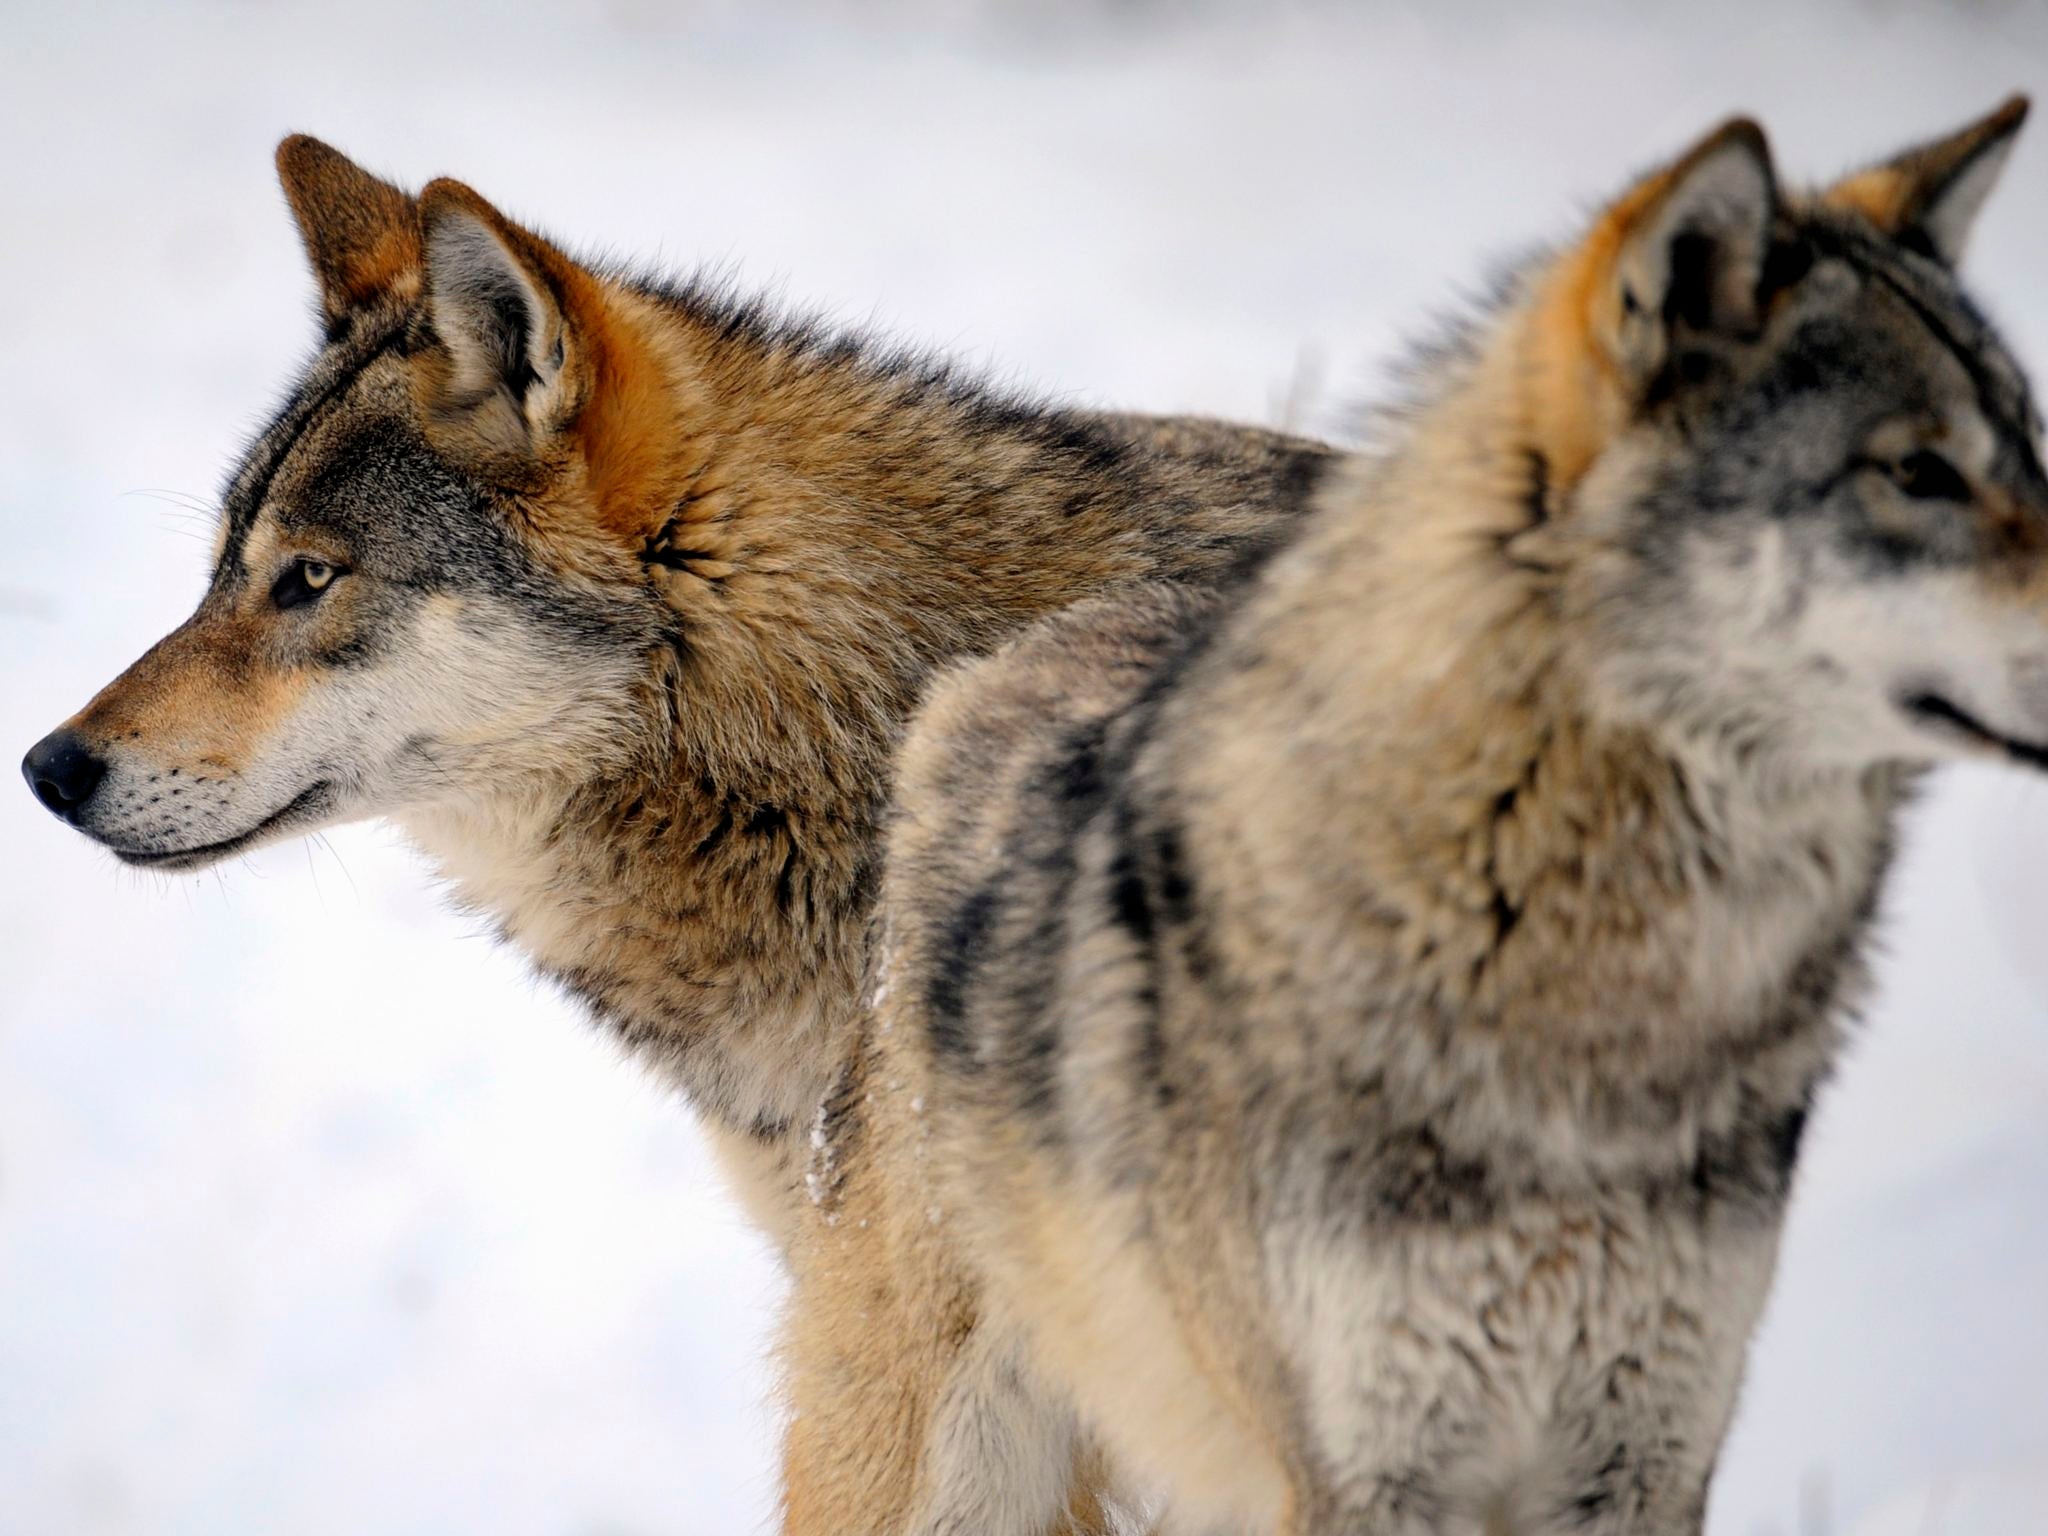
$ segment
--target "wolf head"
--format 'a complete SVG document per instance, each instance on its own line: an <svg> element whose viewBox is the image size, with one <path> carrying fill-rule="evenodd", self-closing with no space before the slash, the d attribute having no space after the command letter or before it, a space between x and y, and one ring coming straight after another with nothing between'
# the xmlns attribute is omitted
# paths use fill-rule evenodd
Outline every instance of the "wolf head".
<svg viewBox="0 0 2048 1536"><path fill-rule="evenodd" d="M27 755L23 771L43 804L132 863L187 869L285 834L464 793L529 783L617 751L659 622L641 552L677 434L663 430L669 394L654 328L635 324L636 294L598 278L455 182L435 181L416 200L307 137L282 143L278 168L317 280L326 337L309 367L227 482L212 578L195 613Z"/></svg>
<svg viewBox="0 0 2048 1536"><path fill-rule="evenodd" d="M2048 765L2048 490L2039 455L2040 422L2024 375L1955 275L1971 223L2002 167L2027 109L2017 98L1983 120L1811 195L1782 191L1760 129L1737 120L1623 194L1580 241L1532 280L1521 398L1538 481L1536 523L1518 543L1531 561L1558 561L1561 589L1604 695L1622 712L1750 756L1830 768L1993 751Z"/></svg>

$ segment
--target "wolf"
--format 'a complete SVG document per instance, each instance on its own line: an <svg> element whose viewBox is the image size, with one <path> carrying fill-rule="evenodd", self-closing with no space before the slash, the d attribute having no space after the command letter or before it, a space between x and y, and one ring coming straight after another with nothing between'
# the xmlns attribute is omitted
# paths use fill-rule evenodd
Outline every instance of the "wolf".
<svg viewBox="0 0 2048 1536"><path fill-rule="evenodd" d="M1982 121L1813 193L1781 187L1761 128L1736 119L1623 191L1575 241L1517 267L1489 308L1439 341L1285 546L1210 592L1168 587L1086 601L938 681L904 743L883 889L872 1023L822 1116L787 1331L793 1530L1025 1536L1052 1526L1082 1446L1115 1485L1154 1491L1172 1533L1695 1536L1773 1265L1805 1124L1867 982L1864 956L1902 802L1929 765L1970 756L2048 767L2048 486L2027 378L1956 278L1956 260L2027 110L2017 97ZM881 1512L825 1509L824 1488L895 1489Z"/></svg>
<svg viewBox="0 0 2048 1536"><path fill-rule="evenodd" d="M180 872L339 822L383 816L404 830L474 910L687 1096L723 1153L744 1203L778 1242L794 1221L809 1117L844 1054L856 1015L892 749L928 674L1081 597L1138 579L1211 580L1293 517L1331 458L1321 444L1258 429L1057 409L995 391L933 359L779 316L718 287L591 266L446 178L412 196L310 137L293 135L277 151L278 170L316 279L322 332L317 351L226 482L211 578L196 610L23 760L29 786L48 809L131 865Z"/></svg>

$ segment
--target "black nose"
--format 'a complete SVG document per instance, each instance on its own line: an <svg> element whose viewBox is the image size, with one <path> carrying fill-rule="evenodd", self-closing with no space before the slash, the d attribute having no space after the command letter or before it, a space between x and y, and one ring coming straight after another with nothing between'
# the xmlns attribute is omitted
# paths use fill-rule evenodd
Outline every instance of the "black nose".
<svg viewBox="0 0 2048 1536"><path fill-rule="evenodd" d="M104 776L107 764L93 752L80 734L68 728L59 728L29 750L22 762L23 774L35 795L49 811L68 821L77 820Z"/></svg>

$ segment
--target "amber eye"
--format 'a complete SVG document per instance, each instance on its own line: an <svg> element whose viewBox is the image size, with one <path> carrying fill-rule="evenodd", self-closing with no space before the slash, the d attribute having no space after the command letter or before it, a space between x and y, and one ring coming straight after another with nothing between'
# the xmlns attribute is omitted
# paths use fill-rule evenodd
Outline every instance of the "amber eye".
<svg viewBox="0 0 2048 1536"><path fill-rule="evenodd" d="M1920 449L1906 455L1892 467L1892 477L1899 488L1906 496L1922 500L1968 501L1970 494L1967 482L1949 460L1933 450Z"/></svg>
<svg viewBox="0 0 2048 1536"><path fill-rule="evenodd" d="M288 609L312 602L324 592L342 572L330 562L308 558L295 561L278 579L272 589L272 598L278 609Z"/></svg>

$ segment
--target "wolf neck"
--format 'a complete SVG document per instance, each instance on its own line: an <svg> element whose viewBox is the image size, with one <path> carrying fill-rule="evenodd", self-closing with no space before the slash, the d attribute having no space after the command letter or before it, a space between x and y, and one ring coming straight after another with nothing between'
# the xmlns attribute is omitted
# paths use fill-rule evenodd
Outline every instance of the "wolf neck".
<svg viewBox="0 0 2048 1536"><path fill-rule="evenodd" d="M641 1055L669 1073L712 1121L772 1145L803 1129L835 1066L858 1001L876 836L895 736L934 664L987 649L1035 616L1115 580L1222 566L1272 500L1218 498L1215 518L1162 485L1154 461L1119 428L995 403L934 376L867 366L816 348L724 334L692 317L669 315L664 333L675 430L657 500L633 514L659 635L626 749L581 783L528 789L491 805L408 818L408 826L457 882L459 893ZM1146 547L1147 518L1170 521L1186 554L1176 572Z"/></svg>
<svg viewBox="0 0 2048 1536"><path fill-rule="evenodd" d="M1572 559L1569 491L1548 480L1539 427L1521 401L1525 370L1511 315L1490 349L1380 456L1354 465L1350 484L1329 489L1310 535L1271 568L1230 649L1288 656L1295 666L1283 696L1204 701L1213 718L1233 720L1232 741L1209 753L1203 788L1244 800L1273 879L1298 884L1304 870L1329 872L1312 909L1342 914L1349 929L1274 941L1376 969L1375 988L1397 977L1417 1004L1469 1021L1511 1021L1555 1045L1615 1046L1676 1062L1763 1029L1818 993L1817 1024L1856 975L1855 955L1885 862L1898 784L1890 772L1795 778L1657 737L1596 697L1586 624L1573 619L1558 552ZM1275 798L1247 786L1307 780L1304 794ZM1260 742L1284 742L1286 763L1251 763ZM1286 721L1315 720L1312 741Z"/></svg>

